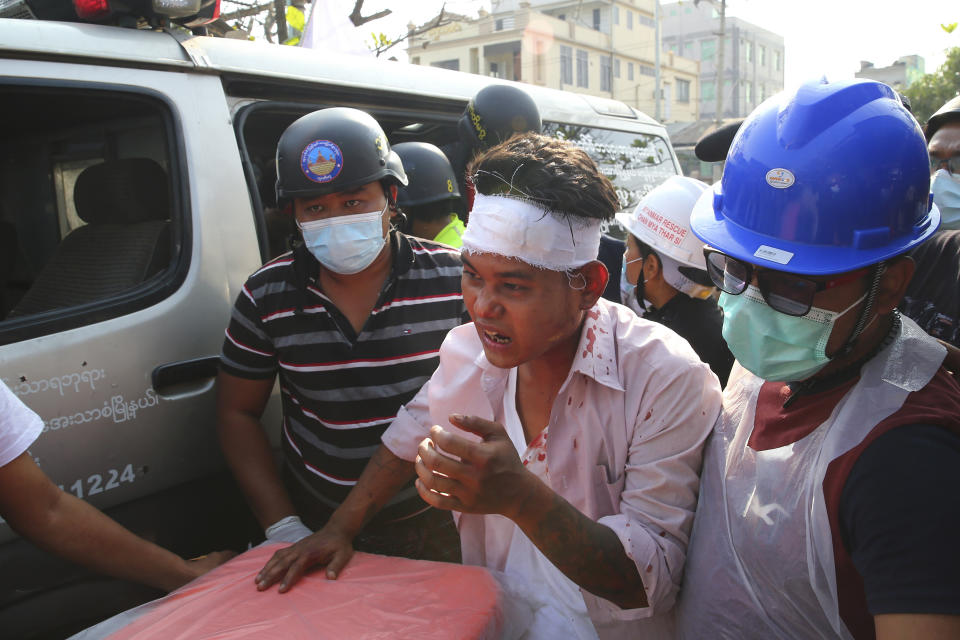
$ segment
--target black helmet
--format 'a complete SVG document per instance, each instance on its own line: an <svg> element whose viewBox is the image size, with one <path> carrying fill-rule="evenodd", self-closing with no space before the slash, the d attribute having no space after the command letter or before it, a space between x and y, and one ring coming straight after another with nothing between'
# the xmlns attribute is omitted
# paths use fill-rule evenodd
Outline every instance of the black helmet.
<svg viewBox="0 0 960 640"><path fill-rule="evenodd" d="M470 101L459 121L458 128L461 138L475 148L485 148L493 146L520 132L540 132L542 123L536 103L524 90L509 85L495 84L481 89Z"/></svg>
<svg viewBox="0 0 960 640"><path fill-rule="evenodd" d="M401 159L409 181L407 186L399 188L397 203L399 207L413 207L460 197L456 176L452 167L443 152L433 144L418 142L405 142L394 145L393 150Z"/></svg>
<svg viewBox="0 0 960 640"><path fill-rule="evenodd" d="M348 189L386 178L392 179L404 186L407 180L400 158L391 148L384 132L375 119L365 112L353 108L335 107L315 111L299 118L287 127L278 141L276 159L278 200L283 198L319 196Z"/></svg>
<svg viewBox="0 0 960 640"><path fill-rule="evenodd" d="M936 112L929 118L924 131L927 141L929 141L939 128L948 122L960 120L960 96L956 96L947 102Z"/></svg>

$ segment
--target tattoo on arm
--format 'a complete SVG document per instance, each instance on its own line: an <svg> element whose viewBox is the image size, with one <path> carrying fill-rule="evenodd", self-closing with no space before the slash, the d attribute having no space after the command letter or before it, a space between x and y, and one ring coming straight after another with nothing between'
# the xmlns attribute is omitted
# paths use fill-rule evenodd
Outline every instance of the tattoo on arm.
<svg viewBox="0 0 960 640"><path fill-rule="evenodd" d="M551 491L552 498L530 533L531 539L550 561L570 579L588 592L611 601L624 608L640 608L648 605L644 584L633 561L628 557L619 539L613 530L592 520L579 511L562 497Z"/></svg>

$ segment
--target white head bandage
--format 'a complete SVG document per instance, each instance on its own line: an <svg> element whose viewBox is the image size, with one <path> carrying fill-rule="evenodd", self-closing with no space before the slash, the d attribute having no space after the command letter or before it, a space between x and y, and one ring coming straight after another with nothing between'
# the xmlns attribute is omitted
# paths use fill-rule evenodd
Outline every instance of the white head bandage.
<svg viewBox="0 0 960 640"><path fill-rule="evenodd" d="M477 192L463 239L463 249L471 253L489 253L517 259L534 266L556 271L565 271L577 268L597 258L601 234L601 220L595 219L560 217L529 201L502 195L484 195Z"/></svg>

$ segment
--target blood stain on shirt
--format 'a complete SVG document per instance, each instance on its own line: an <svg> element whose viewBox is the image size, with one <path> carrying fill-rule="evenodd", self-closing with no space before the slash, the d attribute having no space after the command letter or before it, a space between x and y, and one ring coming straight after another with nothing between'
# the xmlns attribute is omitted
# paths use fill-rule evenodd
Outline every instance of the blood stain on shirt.
<svg viewBox="0 0 960 640"><path fill-rule="evenodd" d="M587 335L588 343L586 347L585 346L584 357L585 357L587 353L593 353L593 350L596 339L596 333L593 327L589 327L587 331Z"/></svg>

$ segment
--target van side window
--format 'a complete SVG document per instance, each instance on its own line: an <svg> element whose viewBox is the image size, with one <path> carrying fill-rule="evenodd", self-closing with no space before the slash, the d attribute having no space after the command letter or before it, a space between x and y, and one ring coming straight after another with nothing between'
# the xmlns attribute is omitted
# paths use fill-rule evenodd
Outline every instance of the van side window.
<svg viewBox="0 0 960 640"><path fill-rule="evenodd" d="M174 193L175 169L171 164L172 122L162 102L141 94L89 89L0 85L0 101L4 106L7 135L0 139L0 344L107 319L141 308L162 296L163 280L170 280L179 259L183 227Z"/></svg>

